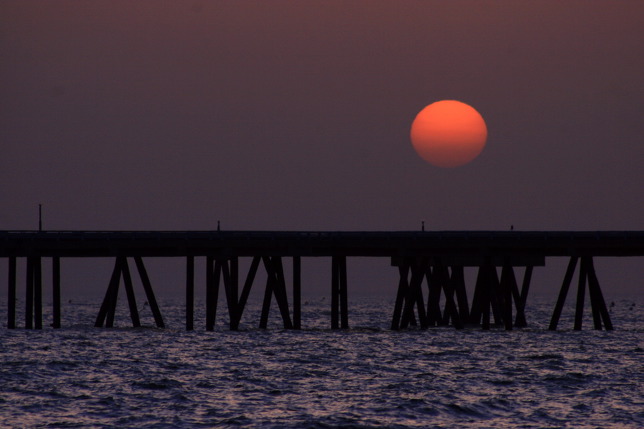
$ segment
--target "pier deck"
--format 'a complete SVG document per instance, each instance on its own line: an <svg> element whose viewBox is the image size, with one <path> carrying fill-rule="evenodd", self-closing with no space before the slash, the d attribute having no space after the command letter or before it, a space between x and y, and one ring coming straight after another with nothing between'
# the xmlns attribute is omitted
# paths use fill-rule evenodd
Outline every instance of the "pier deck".
<svg viewBox="0 0 644 429"><path fill-rule="evenodd" d="M644 256L644 231L558 231L554 232L490 231L430 231L368 232L332 231L323 232L267 231L0 231L0 257L22 257L34 254L50 257L104 257L121 255L134 256L203 256L225 253L236 256L253 256L263 252L287 256L332 256L338 254L349 256L378 256L383 257L437 255L527 255L543 257L554 256L572 256L584 253L594 256Z"/></svg>
<svg viewBox="0 0 644 429"><path fill-rule="evenodd" d="M0 231L0 257L8 259L8 328L15 328L16 276L16 258L27 258L25 328L42 328L42 258L52 258L54 309L53 327L60 327L60 258L115 257L115 267L96 321L96 326L112 326L119 286L122 278L126 290L133 326L140 325L127 258L133 258L158 327L164 325L143 261L143 257L186 257L186 328L193 329L194 273L194 257L206 257L206 329L213 330L220 284L223 280L231 329L237 329L257 271L262 264L268 276L260 327L265 327L272 298L276 300L286 328L300 328L301 257L332 257L331 312L331 328L348 328L347 282L346 277L347 257L385 257L398 269L400 275L392 321L392 330L418 324L422 328L450 324L458 328L475 323L489 330L491 309L495 324L510 329L527 325L524 312L533 268L544 265L547 257L569 257L569 262L550 324L551 330L556 328L578 261L579 267L575 328L580 330L586 287L589 292L595 329L613 329L593 265L593 257L629 257L644 256L644 231L412 231L378 232L322 231ZM471 303L466 294L462 268L467 266L479 267L474 294ZM293 258L292 295L292 313L289 307L282 258ZM240 284L238 258L253 258L244 283ZM515 276L514 267L525 267L521 288ZM427 302L422 296L426 288Z"/></svg>

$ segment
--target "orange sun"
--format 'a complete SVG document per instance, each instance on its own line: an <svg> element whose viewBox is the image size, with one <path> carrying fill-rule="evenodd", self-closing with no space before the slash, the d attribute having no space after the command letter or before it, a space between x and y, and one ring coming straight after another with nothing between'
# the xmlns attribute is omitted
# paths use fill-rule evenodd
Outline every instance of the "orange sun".
<svg viewBox="0 0 644 429"><path fill-rule="evenodd" d="M481 115L472 107L464 103L453 100L444 100L430 104L420 111L412 123L410 135L412 144L417 153L425 160L431 164L440 167L456 167L469 163L479 155L485 146L487 135L487 127Z"/></svg>

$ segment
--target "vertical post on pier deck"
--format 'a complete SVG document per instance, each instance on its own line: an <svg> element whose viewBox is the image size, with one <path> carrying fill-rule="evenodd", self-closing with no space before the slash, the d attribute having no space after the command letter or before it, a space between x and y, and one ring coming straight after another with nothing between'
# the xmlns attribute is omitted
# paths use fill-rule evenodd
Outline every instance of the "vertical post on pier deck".
<svg viewBox="0 0 644 429"><path fill-rule="evenodd" d="M61 327L61 300L60 269L60 257L52 257L52 281L53 303L53 320L52 327L56 329Z"/></svg>
<svg viewBox="0 0 644 429"><path fill-rule="evenodd" d="M15 329L16 327L15 321L16 309L16 257L10 256L8 262L9 262L8 273L8 314L7 329Z"/></svg>
<svg viewBox="0 0 644 429"><path fill-rule="evenodd" d="M28 329L33 329L33 319L34 297L34 262L33 258L29 256L27 259L27 264L26 268L27 272L26 277L26 287L25 328Z"/></svg>
<svg viewBox="0 0 644 429"><path fill-rule="evenodd" d="M301 256L294 256L293 259L293 325L294 329L301 329Z"/></svg>
<svg viewBox="0 0 644 429"><path fill-rule="evenodd" d="M187 256L186 265L186 330L190 331L194 329L194 261L194 256Z"/></svg>

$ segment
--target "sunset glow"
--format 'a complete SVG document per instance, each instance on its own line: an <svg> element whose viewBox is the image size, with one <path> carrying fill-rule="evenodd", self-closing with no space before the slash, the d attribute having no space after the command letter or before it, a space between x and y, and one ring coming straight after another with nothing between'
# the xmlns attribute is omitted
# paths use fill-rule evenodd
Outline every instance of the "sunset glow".
<svg viewBox="0 0 644 429"><path fill-rule="evenodd" d="M481 115L472 107L464 103L453 100L443 100L428 105L418 114L412 124L410 135L412 144L417 153L425 160L433 165L440 167L455 167L467 164L477 157L485 146L487 135L487 127Z"/></svg>

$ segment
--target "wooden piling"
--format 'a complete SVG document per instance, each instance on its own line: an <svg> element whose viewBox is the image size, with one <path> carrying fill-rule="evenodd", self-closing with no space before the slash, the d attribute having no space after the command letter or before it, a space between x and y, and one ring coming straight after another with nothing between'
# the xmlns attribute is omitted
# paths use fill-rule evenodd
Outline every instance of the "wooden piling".
<svg viewBox="0 0 644 429"><path fill-rule="evenodd" d="M214 299L214 258L211 256L207 256L206 261L206 330L211 332L214 328L213 301Z"/></svg>
<svg viewBox="0 0 644 429"><path fill-rule="evenodd" d="M238 318L237 314L238 300L238 267L237 258L223 259L218 259L221 271L223 277L224 287L229 316L229 330L238 330Z"/></svg>
<svg viewBox="0 0 644 429"><path fill-rule="evenodd" d="M33 281L34 295L34 329L42 329L43 326L42 321L42 261L40 256L34 257L34 261L33 265L34 271Z"/></svg>
<svg viewBox="0 0 644 429"><path fill-rule="evenodd" d="M332 258L332 270L331 293L331 329L346 329L349 327L348 320L348 306L347 273L346 256L342 255L334 255Z"/></svg>
<svg viewBox="0 0 644 429"><path fill-rule="evenodd" d="M26 271L27 269L26 282L25 319L25 329L33 329L33 320L34 298L34 258L30 256L27 259L27 264Z"/></svg>
<svg viewBox="0 0 644 429"><path fill-rule="evenodd" d="M292 261L293 265L293 329L301 329L301 258L298 256L294 256Z"/></svg>
<svg viewBox="0 0 644 429"><path fill-rule="evenodd" d="M599 312L599 298L597 295L597 288L595 287L595 283L591 279L591 268L593 264L592 261L593 260L590 256L586 256L582 259L586 259L586 281L588 284L588 296L590 299L590 307L593 317L593 325L594 329L598 330L602 330L602 320L601 316Z"/></svg>
<svg viewBox="0 0 644 429"><path fill-rule="evenodd" d="M406 291L404 297L404 302L401 320L400 327L404 329L409 325L417 325L414 309L415 307L418 314L418 323L422 329L426 329L429 325L422 290L422 285L425 275L426 261L417 260L413 261L411 260L407 262L411 272L411 278L406 282L405 287Z"/></svg>
<svg viewBox="0 0 644 429"><path fill-rule="evenodd" d="M122 273L122 266L119 262L117 257L114 270L112 279L113 283L108 287L108 299L107 314L106 318L105 327L112 328L114 324L114 321L118 299L119 286L120 280Z"/></svg>
<svg viewBox="0 0 644 429"><path fill-rule="evenodd" d="M483 266L479 266L478 269L472 303L470 309L470 315L468 321L471 324L481 324L482 320L482 315L483 309L482 305L483 295L483 290L485 281L486 271Z"/></svg>
<svg viewBox="0 0 644 429"><path fill-rule="evenodd" d="M613 326L605 302L596 274L592 257L588 257L587 266L587 275L589 291L591 298L591 305L593 309L593 316L595 324L595 329L602 329L602 322L605 329L608 330L613 330Z"/></svg>
<svg viewBox="0 0 644 429"><path fill-rule="evenodd" d="M8 312L7 329L16 329L16 261L16 257L13 256L8 258L8 299L7 303L8 307L7 312Z"/></svg>
<svg viewBox="0 0 644 429"><path fill-rule="evenodd" d="M242 316L256 275L261 260L261 256L255 256L252 261L240 296L238 304L237 321L237 325L239 325Z"/></svg>
<svg viewBox="0 0 644 429"><path fill-rule="evenodd" d="M194 328L194 256L189 255L186 259L186 330L191 332Z"/></svg>
<svg viewBox="0 0 644 429"><path fill-rule="evenodd" d="M402 263L398 265L399 276L399 281L394 305L394 309L392 317L391 328L393 330L400 330L400 324L402 311L402 307L404 302L404 297L406 293L407 283L407 278L409 269L409 265L407 263L404 259Z"/></svg>
<svg viewBox="0 0 644 429"><path fill-rule="evenodd" d="M517 288L513 267L506 261L502 267L502 271L500 285L500 291L499 295L501 299L502 307L502 317L505 330L512 330L513 328L512 306L513 296L513 290Z"/></svg>
<svg viewBox="0 0 644 429"><path fill-rule="evenodd" d="M443 313L440 307L440 299L442 287L439 271L434 266L433 272L429 261L428 259L428 263L425 269L425 276L428 286L428 296L426 310L428 326L437 326L442 324L443 317Z"/></svg>
<svg viewBox="0 0 644 429"><path fill-rule="evenodd" d="M494 325L499 326L503 324L503 315L501 307L501 289L500 282L496 266L491 266L490 270L491 276L490 290L490 294L489 298L494 319Z"/></svg>
<svg viewBox="0 0 644 429"><path fill-rule="evenodd" d="M518 300L515 299L516 310L515 327L526 327L527 323L525 315L525 307L527 302L527 298L530 286L531 278L533 270L533 266L526 266L522 283L522 287L519 296Z"/></svg>
<svg viewBox="0 0 644 429"><path fill-rule="evenodd" d="M414 272L413 265L410 260L409 265L411 277L406 276L404 286L404 291L402 313L401 315L400 326L401 329L406 329L410 325L415 325L416 323L415 316L413 312L414 300L413 301L414 295L412 288L413 274Z"/></svg>
<svg viewBox="0 0 644 429"><path fill-rule="evenodd" d="M422 289L422 284L425 277L425 273L426 261L421 261L412 271L412 286L413 294L412 298L416 304L420 329L427 329L429 326Z"/></svg>
<svg viewBox="0 0 644 429"><path fill-rule="evenodd" d="M347 273L347 265L346 256L341 256L339 260L339 273L340 313L340 321L342 329L349 329L348 316L348 296Z"/></svg>
<svg viewBox="0 0 644 429"><path fill-rule="evenodd" d="M266 256L262 258L267 272L267 280L260 320L260 328L264 330L267 326L271 300L274 294L283 322L284 329L293 329L293 324L290 317L286 289L285 279L281 257L277 256Z"/></svg>
<svg viewBox="0 0 644 429"><path fill-rule="evenodd" d="M219 291L219 287L221 274L221 266L219 260L215 260L213 256L208 256L206 266L207 266L206 281L206 331L213 331L215 325Z"/></svg>
<svg viewBox="0 0 644 429"><path fill-rule="evenodd" d="M239 295L239 266L237 256L229 259L228 268L229 285L228 289L230 296L229 312L230 322L230 326L232 330L237 330L238 328L240 317L238 314L240 310L238 305Z"/></svg>
<svg viewBox="0 0 644 429"><path fill-rule="evenodd" d="M126 257L120 257L121 270L124 282L131 320L134 328L136 328L141 326L133 285L128 264Z"/></svg>
<svg viewBox="0 0 644 429"><path fill-rule="evenodd" d="M576 266L578 258L577 256L572 256L569 261L562 285L554 311L551 320L549 327L549 330L556 330L558 323L568 292Z"/></svg>
<svg viewBox="0 0 644 429"><path fill-rule="evenodd" d="M331 296L331 329L339 329L339 299L340 281L339 276L338 257L333 255L332 260L332 273Z"/></svg>
<svg viewBox="0 0 644 429"><path fill-rule="evenodd" d="M443 289L445 296L445 308L443 320L443 324L445 325L449 324L450 318L453 326L458 329L463 329L463 323L461 319L454 300L454 294L455 292L452 277L447 266L441 265L440 270L441 281L443 285Z"/></svg>
<svg viewBox="0 0 644 429"><path fill-rule="evenodd" d="M151 283L145 266L141 257L137 256L134 258L135 262L146 296L146 298L149 304L154 317L155 323L158 328L164 328L165 326L155 295L153 291Z"/></svg>
<svg viewBox="0 0 644 429"><path fill-rule="evenodd" d="M259 329L266 329L267 327L271 301L273 293L273 289L275 288L275 279L273 273L272 262L269 257L263 257L262 259L267 273L267 277L263 300L262 311L260 316L260 320Z"/></svg>
<svg viewBox="0 0 644 429"><path fill-rule="evenodd" d="M106 318L112 304L113 289L118 288L118 284L120 277L120 264L115 264L108 286L107 290L98 313L97 318L95 322L95 327L103 327L105 323Z"/></svg>
<svg viewBox="0 0 644 429"><path fill-rule="evenodd" d="M53 317L52 327L56 329L61 328L61 295L60 272L60 257L52 257L52 295Z"/></svg>
<svg viewBox="0 0 644 429"><path fill-rule="evenodd" d="M579 275L578 280L578 285L576 305L574 326L574 330L582 330L583 315L585 296L586 283L587 271L587 258L583 257L581 259Z"/></svg>
<svg viewBox="0 0 644 429"><path fill-rule="evenodd" d="M462 323L465 323L469 321L469 309L464 274L464 267L460 265L452 266L452 273L451 278L458 305L458 312Z"/></svg>
<svg viewBox="0 0 644 429"><path fill-rule="evenodd" d="M292 329L293 325L290 317L285 278L282 261L282 257L273 257L273 262L274 272L276 279L276 287L274 288L275 296L282 317L283 323L285 329Z"/></svg>
<svg viewBox="0 0 644 429"><path fill-rule="evenodd" d="M496 273L495 268L490 262L486 262L484 266L480 268L484 270L483 280L482 287L481 306L482 310L482 330L490 330L490 309L491 305L492 289L493 277L496 277Z"/></svg>

